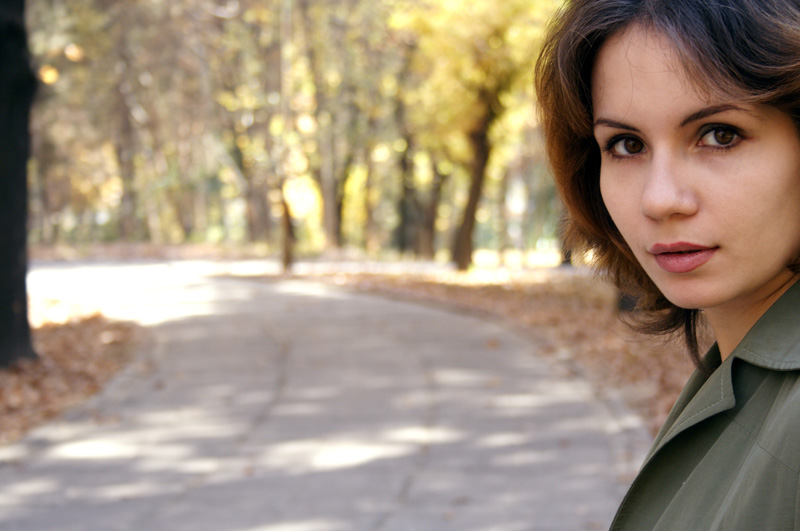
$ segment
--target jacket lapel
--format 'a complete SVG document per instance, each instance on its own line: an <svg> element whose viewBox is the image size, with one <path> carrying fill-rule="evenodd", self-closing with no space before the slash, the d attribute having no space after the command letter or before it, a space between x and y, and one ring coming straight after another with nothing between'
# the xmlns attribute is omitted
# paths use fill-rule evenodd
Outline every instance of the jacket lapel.
<svg viewBox="0 0 800 531"><path fill-rule="evenodd" d="M662 431L657 437L654 445L648 457L647 461L665 445L681 433L714 415L732 409L736 404L732 383L732 363L733 357L729 357L714 371L689 400L681 411L680 399L676 404L674 412L678 414L672 419L668 419ZM702 374L697 373L694 378L701 378ZM687 386L691 386L691 381Z"/></svg>
<svg viewBox="0 0 800 531"><path fill-rule="evenodd" d="M742 341L718 368L703 382L704 375L696 371L682 392L655 441L645 464L664 446L681 433L714 415L734 408L736 403L732 383L732 372L733 360L737 358L748 363L774 370L800 370L800 285L800 281L789 288L767 311L751 329ZM719 352L715 344L705 358L708 365L719 363Z"/></svg>

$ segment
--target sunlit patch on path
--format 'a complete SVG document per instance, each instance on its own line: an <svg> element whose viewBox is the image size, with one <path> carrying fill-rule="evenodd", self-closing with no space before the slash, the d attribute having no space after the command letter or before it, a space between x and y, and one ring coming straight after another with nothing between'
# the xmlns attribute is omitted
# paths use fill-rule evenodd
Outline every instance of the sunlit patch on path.
<svg viewBox="0 0 800 531"><path fill-rule="evenodd" d="M31 276L31 290L77 308L101 307L108 316L135 320L153 327L154 344L101 394L57 422L41 427L17 444L0 449L0 529L90 529L327 531L350 530L573 530L606 528L626 485L619 479L637 459L636 436L642 429L611 412L588 385L536 354L540 344L498 321L344 291L332 287L296 280L267 282L223 276L220 264L153 264L138 266L39 268Z"/></svg>

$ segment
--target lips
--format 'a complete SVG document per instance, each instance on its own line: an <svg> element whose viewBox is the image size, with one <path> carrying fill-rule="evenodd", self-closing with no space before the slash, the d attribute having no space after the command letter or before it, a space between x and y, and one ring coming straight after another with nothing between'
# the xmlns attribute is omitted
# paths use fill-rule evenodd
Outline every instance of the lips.
<svg viewBox="0 0 800 531"><path fill-rule="evenodd" d="M716 252L718 248L683 242L669 244L657 244L651 247L649 251L653 256L658 266L670 273L688 273L700 267L709 261Z"/></svg>

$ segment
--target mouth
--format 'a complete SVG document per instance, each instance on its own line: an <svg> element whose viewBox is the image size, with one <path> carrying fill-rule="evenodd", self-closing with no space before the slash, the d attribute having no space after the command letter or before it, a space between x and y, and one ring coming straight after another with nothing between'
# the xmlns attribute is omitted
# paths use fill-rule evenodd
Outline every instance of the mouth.
<svg viewBox="0 0 800 531"><path fill-rule="evenodd" d="M705 264L711 259L718 249L718 247L711 247L683 242L669 244L656 244L649 249L650 254L652 254L658 266L670 273L682 274L691 272Z"/></svg>

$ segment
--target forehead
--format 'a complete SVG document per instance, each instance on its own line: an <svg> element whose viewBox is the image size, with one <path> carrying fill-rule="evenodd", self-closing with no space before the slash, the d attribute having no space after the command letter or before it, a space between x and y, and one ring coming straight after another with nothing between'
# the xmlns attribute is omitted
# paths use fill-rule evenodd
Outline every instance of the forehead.
<svg viewBox="0 0 800 531"><path fill-rule="evenodd" d="M638 110L654 111L678 105L692 106L717 102L720 98L712 97L707 90L702 90L690 80L675 48L669 40L659 32L646 29L639 25L634 25L609 38L600 49L593 66L591 83L594 114L610 111L616 114Z"/></svg>

